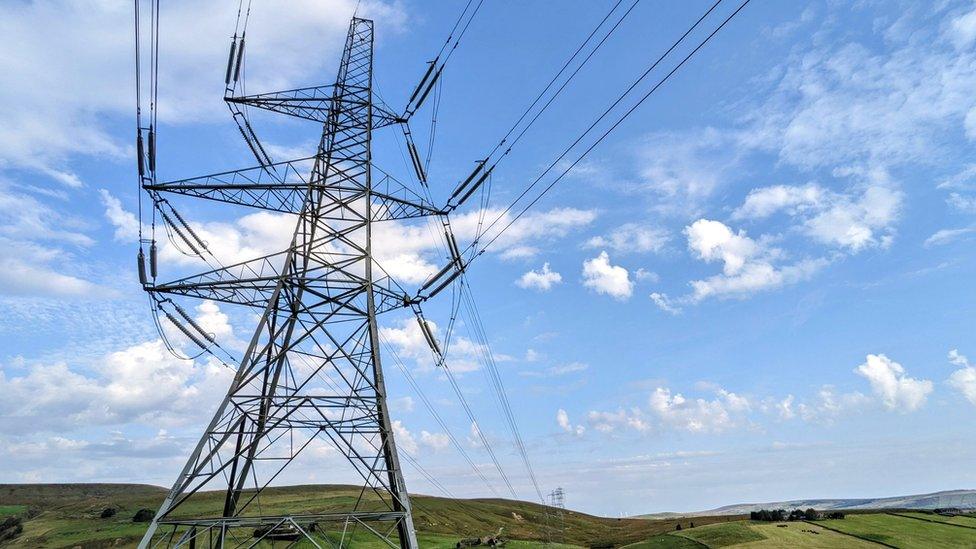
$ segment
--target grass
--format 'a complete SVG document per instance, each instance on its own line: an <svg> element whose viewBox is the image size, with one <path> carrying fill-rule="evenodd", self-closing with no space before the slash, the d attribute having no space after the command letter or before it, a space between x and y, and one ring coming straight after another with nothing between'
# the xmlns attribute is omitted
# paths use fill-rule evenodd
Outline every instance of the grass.
<svg viewBox="0 0 976 549"><path fill-rule="evenodd" d="M20 515L26 512L28 508L26 505L0 505L0 517L4 517L12 515Z"/></svg>
<svg viewBox="0 0 976 549"><path fill-rule="evenodd" d="M147 525L131 522L133 515L141 508L157 509L165 494L165 490L154 486L91 484L80 485L48 484L44 485L0 485L0 508L18 509L19 514L30 508L40 513L24 522L24 531L15 545L42 548L59 548L80 545L86 549L111 546L133 546L141 537ZM513 540L506 546L517 549L540 547L547 536L545 508L533 503L500 499L455 500L414 494L414 521L423 547L441 548L452 547L461 537L476 537L494 534L502 527L503 536ZM619 546L637 542L674 530L678 520L609 519L566 510L559 531L553 534L553 540L566 545L555 544L549 547L585 547L597 542L609 542ZM344 486L294 486L269 489L261 498L261 512L268 515L285 513L310 514L334 511L350 504L359 493L359 488ZM219 515L223 493L201 493L199 499L181 508L180 514ZM695 524L733 520L728 517L695 517ZM119 514L107 520L98 517L106 507L116 508ZM354 546L368 548L374 546L364 535ZM688 526L688 520L681 519L682 526Z"/></svg>
<svg viewBox="0 0 976 549"><path fill-rule="evenodd" d="M905 549L976 548L976 528L961 527L976 524L976 517L943 517L925 512L855 513L842 520L774 524L744 521L739 517L694 517L695 528L690 528L691 518L657 520L604 518L566 510L559 532L554 532L552 549L579 548L602 542L630 549L700 549L730 547L738 549L770 549L774 548L821 549L879 547L876 542ZM157 508L165 491L153 486L126 485L0 485L0 516L15 514L26 517L23 534L3 547L100 549L104 547L134 547L148 525L130 521L139 508ZM460 538L495 534L501 527L511 549L543 548L548 531L544 508L532 503L500 499L455 500L419 495L412 496L420 545L426 549L451 549ZM349 504L359 489L345 486L296 486L270 489L262 498L262 511L269 516L286 512L314 514L335 510ZM185 508L184 512L213 514L221 503L221 493L203 493L200 500ZM351 547L366 549L383 547L360 531ZM109 519L98 518L105 507L117 508L119 514ZM318 532L323 538L336 532ZM674 531L679 522L684 530Z"/></svg>
<svg viewBox="0 0 976 549"><path fill-rule="evenodd" d="M626 549L693 549L731 547L738 549L776 549L788 547L792 549L866 549L887 546L907 549L976 548L976 530L938 521L927 521L900 515L911 515L930 519L933 514L920 512L898 512L898 514L872 513L848 515L846 519L812 522L794 522L772 523L743 521L692 528L653 537L643 542L625 546ZM952 517L961 521L976 521L968 517ZM948 517L938 517L945 520L952 520Z"/></svg>
<svg viewBox="0 0 976 549"><path fill-rule="evenodd" d="M93 520L59 518L48 512L24 522L24 532L14 541L28 546L41 548L54 547L70 547L95 542L115 543L118 539L126 546L136 543L145 530L146 525L119 520L106 520L97 522Z"/></svg>
<svg viewBox="0 0 976 549"><path fill-rule="evenodd" d="M823 523L830 528L863 539L877 541L888 545L905 549L945 549L976 548L976 530L931 522L927 522L905 517L879 513L848 515L844 520L827 521Z"/></svg>
<svg viewBox="0 0 976 549"><path fill-rule="evenodd" d="M669 534L663 534L635 544L627 545L620 549L700 549L707 548L707 546L688 538Z"/></svg>
<svg viewBox="0 0 976 549"><path fill-rule="evenodd" d="M917 519L956 525L976 529L976 516L970 515L944 516L933 513L925 512L900 511L890 514L894 515L908 517Z"/></svg>
<svg viewBox="0 0 976 549"><path fill-rule="evenodd" d="M745 522L732 522L728 523L712 525L686 529L680 532L676 532L671 535L688 538L708 547L713 548L725 547L749 542L758 541L766 539L763 534L753 529Z"/></svg>
<svg viewBox="0 0 976 549"><path fill-rule="evenodd" d="M737 545L735 549L767 549L787 547L801 549L838 549L879 548L877 544L832 531L815 524L800 522L788 523L753 523L748 526L764 536L764 540Z"/></svg>

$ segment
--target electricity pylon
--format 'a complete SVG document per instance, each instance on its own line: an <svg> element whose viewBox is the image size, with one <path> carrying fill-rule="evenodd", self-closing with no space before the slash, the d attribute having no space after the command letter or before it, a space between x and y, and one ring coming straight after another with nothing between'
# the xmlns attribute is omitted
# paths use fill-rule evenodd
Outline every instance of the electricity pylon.
<svg viewBox="0 0 976 549"><path fill-rule="evenodd" d="M373 222L440 214L427 202L386 174L374 182L370 148L372 129L397 122L398 117L372 101L373 21L355 18L351 22L336 84L226 99L233 105L248 105L324 123L316 156L277 164L262 161L258 167L166 183L144 185L151 194L172 193L295 214L298 222L289 248L278 253L167 283L146 284L157 295L183 295L264 309L226 396L146 532L140 547L248 547L267 542L316 546L347 547L358 535L377 536L393 547L418 547L408 498L394 441L380 359L377 314L411 305L411 299L372 259ZM364 483L344 508L312 513L277 513L262 507L262 493L303 451L347 461ZM229 81L234 58L238 67L244 46L235 40L227 73ZM219 489L220 505L213 507L214 496L201 494ZM249 123L243 136L254 151ZM310 174L305 178L303 168L311 164Z"/></svg>
<svg viewBox="0 0 976 549"><path fill-rule="evenodd" d="M549 493L547 498L548 500L546 508L547 520L550 532L550 544L552 541L552 531L555 530L557 540L561 541L563 536L565 508L565 493L562 487L558 487ZM552 519L556 522L555 526L552 525Z"/></svg>

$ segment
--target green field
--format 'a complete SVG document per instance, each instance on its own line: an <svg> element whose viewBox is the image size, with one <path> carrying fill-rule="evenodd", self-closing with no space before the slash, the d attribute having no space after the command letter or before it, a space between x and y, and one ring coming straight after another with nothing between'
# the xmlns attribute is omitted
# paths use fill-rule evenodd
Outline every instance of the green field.
<svg viewBox="0 0 976 549"><path fill-rule="evenodd" d="M440 548L453 547L460 538L493 535L501 528L504 536L512 540L506 547L518 549L541 546L549 536L557 543L549 547L584 547L598 543L612 543L618 547L672 531L679 522L689 525L684 519L655 520L604 518L571 511L565 511L558 530L548 530L544 507L532 503L500 499L455 500L414 494L414 520L422 547ZM69 548L80 545L86 549L105 547L133 547L145 530L147 524L131 522L133 515L141 508L155 509L164 497L164 490L154 486L90 484L86 485L0 485L0 509L31 516L23 522L24 532L10 545L43 548ZM262 497L261 508L264 515L283 514L285 509L292 513L324 513L347 507L359 493L359 488L344 486L298 486L268 489ZM203 493L200 502L180 508L182 512L213 516L219 514L223 493ZM694 518L697 525L736 519L729 517ZM98 518L106 507L118 509L118 515L107 519ZM353 546L362 548L379 547L362 536Z"/></svg>
<svg viewBox="0 0 976 549"><path fill-rule="evenodd" d="M900 511L848 514L846 519L809 522L768 523L747 521L739 517L702 517L657 520L604 518L566 510L557 530L547 526L544 507L532 503L500 499L455 500L418 495L412 497L419 540L424 549L452 549L460 538L492 535L501 528L510 549L548 548L557 549L588 547L594 544L610 544L623 549L716 549L726 547L742 549L826 549L882 547L976 549L976 517L946 517L919 511ZM149 485L0 485L0 516L22 516L24 533L1 547L101 549L107 547L134 547L145 530L146 523L132 523L132 516L141 508L155 509L165 492ZM296 486L270 489L262 499L262 510L265 515L282 514L286 508L293 513L322 513L348 506L360 489L346 486ZM224 494L210 493L186 512L213 513ZM368 549L383 547L360 530L350 547ZM107 506L119 510L116 516L106 519L98 517ZM327 530L315 534L324 540L336 534ZM550 537L556 542L548 546L543 541Z"/></svg>
<svg viewBox="0 0 976 549"><path fill-rule="evenodd" d="M665 534L651 538L648 540L634 544L627 545L622 549L701 549L707 546L693 540L677 535Z"/></svg>
<svg viewBox="0 0 976 549"><path fill-rule="evenodd" d="M889 514L860 514L849 516L843 520L829 521L829 526L837 531L905 549L976 548L976 530L952 525L918 520Z"/></svg>
<svg viewBox="0 0 976 549"><path fill-rule="evenodd" d="M734 522L707 527L690 528L674 535L690 539L708 547L716 548L737 545L745 543L764 540L765 536L745 522Z"/></svg>
<svg viewBox="0 0 976 549"><path fill-rule="evenodd" d="M28 510L27 506L23 505L0 505L0 517L3 517L13 515L18 515L22 514Z"/></svg>
<svg viewBox="0 0 976 549"><path fill-rule="evenodd" d="M899 516L909 517L921 520L925 520L957 525L965 527L976 528L976 516L969 515L947 516L938 515L933 513L904 511L904 512L890 513Z"/></svg>
<svg viewBox="0 0 976 549"><path fill-rule="evenodd" d="M681 549L734 547L738 549L774 549L785 548L808 549L830 549L894 547L907 549L922 548L976 548L976 528L963 527L976 522L976 517L946 517L920 512L899 512L895 513L870 513L849 515L842 520L772 523L741 521L703 526L657 536L641 543L627 545L626 549Z"/></svg>
<svg viewBox="0 0 976 549"><path fill-rule="evenodd" d="M749 525L752 529L764 536L763 540L737 545L742 549L782 547L794 547L808 549L832 549L841 547L850 548L878 548L877 544L855 538L826 529L818 525L800 522L771 524L767 523Z"/></svg>

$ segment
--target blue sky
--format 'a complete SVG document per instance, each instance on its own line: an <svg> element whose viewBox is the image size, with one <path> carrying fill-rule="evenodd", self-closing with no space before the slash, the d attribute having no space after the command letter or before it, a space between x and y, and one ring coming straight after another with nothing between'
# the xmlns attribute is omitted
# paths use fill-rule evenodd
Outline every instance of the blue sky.
<svg viewBox="0 0 976 549"><path fill-rule="evenodd" d="M976 407L976 368L971 363L974 259L967 253L976 235L976 5L965 2L765 2L756 0L472 266L469 278L543 491L563 486L570 508L611 515L708 508L728 503L792 498L881 496L975 486L971 424ZM3 3L0 11L0 200L0 482L96 481L170 484L229 380L229 371L210 361L181 361L165 353L134 272L137 197L134 171L131 3ZM434 196L443 199L503 134L610 6L610 2L486 3L445 70L430 175ZM172 179L253 165L221 100L223 68L236 7L171 1L163 10L160 94L160 178ZM704 3L644 0L494 173L491 213L497 213L708 6ZM298 2L289 9L256 0L249 32L247 90L263 91L332 81L353 2ZM376 87L385 102L401 106L455 19L460 3L364 2L361 13L376 20ZM455 496L492 495L445 441L445 434L386 358L399 442ZM288 218L187 201L178 204L222 259L245 258L280 247L293 226ZM522 498L533 497L462 318L451 357L465 392ZM468 443L471 429L443 376L433 369L418 329L405 315L382 318L382 332L461 440ZM423 225L400 224L382 229L379 262L415 285L442 261ZM254 122L276 160L312 154L320 127L256 113ZM204 302L194 311L231 348L239 348L255 326L251 313ZM335 457L324 450L298 462L286 482L342 482L325 474ZM374 153L377 164L408 181L411 175L391 133L379 131ZM193 272L194 263L164 248L163 272ZM412 492L439 493L409 466L406 479ZM426 315L445 327L449 303L434 300ZM456 214L459 235L470 240L475 212ZM489 459L474 443L468 451L481 466ZM414 129L426 144L425 123ZM486 469L496 491L503 484Z"/></svg>

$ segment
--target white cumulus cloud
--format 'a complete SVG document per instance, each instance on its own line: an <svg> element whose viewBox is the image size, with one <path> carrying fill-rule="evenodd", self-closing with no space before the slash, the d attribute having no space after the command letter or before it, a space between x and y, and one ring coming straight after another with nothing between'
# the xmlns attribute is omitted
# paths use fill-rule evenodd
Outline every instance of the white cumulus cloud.
<svg viewBox="0 0 976 549"><path fill-rule="evenodd" d="M549 290L555 285L561 283L562 277L560 273L552 271L548 262L546 262L539 271L531 270L523 274L516 282L518 286L524 289L534 289L544 292Z"/></svg>
<svg viewBox="0 0 976 549"><path fill-rule="evenodd" d="M557 424L564 432L578 436L582 436L585 432L586 428L582 425L573 425L568 414L564 409L560 408L557 412L556 418Z"/></svg>
<svg viewBox="0 0 976 549"><path fill-rule="evenodd" d="M844 414L848 414L865 406L869 401L868 397L857 391L839 394L832 385L824 385L818 392L815 399L810 402L803 402L798 405L798 411L801 418L806 421L830 423Z"/></svg>
<svg viewBox="0 0 976 549"><path fill-rule="evenodd" d="M648 397L647 408L634 407L630 409L619 409L615 412L591 410L588 415L588 421L595 430L602 432L611 432L621 428L629 428L638 432L643 432L653 429L668 429L698 433L716 433L725 431L741 425L753 407L751 400L744 396L719 388L715 388L715 397L711 399L697 398L693 399L687 398L680 393L673 393L668 387L657 387Z"/></svg>
<svg viewBox="0 0 976 549"><path fill-rule="evenodd" d="M413 435L404 425L401 420L394 420L392 423L393 432L398 449L412 455L417 455L419 447L415 437Z"/></svg>
<svg viewBox="0 0 976 549"><path fill-rule="evenodd" d="M99 189L99 194L105 209L105 215L116 229L114 237L117 241L126 242L134 242L138 239L139 229L139 222L135 215L124 209L120 201L105 189Z"/></svg>
<svg viewBox="0 0 976 549"><path fill-rule="evenodd" d="M954 349L949 352L948 356L950 363L961 367L952 373L948 381L949 385L962 394L972 404L976 405L976 367L973 366L965 355L960 354L958 350Z"/></svg>
<svg viewBox="0 0 976 549"><path fill-rule="evenodd" d="M94 425L113 425L145 423L156 425L184 425L191 421L202 420L225 393L233 376L232 370L213 360L199 362L177 358L170 353L160 339L137 344L102 356L87 367L65 362L50 364L30 364L25 373L19 374L15 365L0 365L0 390L6 397L0 400L0 430L8 432L50 430L62 432ZM219 334L230 335L215 307L203 309L197 320L208 329Z"/></svg>
<svg viewBox="0 0 976 549"><path fill-rule="evenodd" d="M693 293L690 300L697 301L714 296L745 296L760 291L775 288L807 279L826 264L826 259L806 259L791 264L779 265L783 253L765 240L756 241L747 236L744 231L735 232L720 221L701 219L686 228L689 249L695 256L707 262L721 261L723 265L722 274L691 282Z"/></svg>
<svg viewBox="0 0 976 549"><path fill-rule="evenodd" d="M779 211L785 211L794 217L799 218L804 232L819 242L856 252L873 245L885 246L890 242L894 231L893 225L899 215L903 194L884 185L872 185L859 192L839 193L833 192L813 184L803 186L792 186L780 185L755 189L750 192L743 204L733 214L733 219L755 219L767 217ZM883 175L875 175L884 179Z"/></svg>
<svg viewBox="0 0 976 549"><path fill-rule="evenodd" d="M0 3L0 35L7 37L0 46L0 102L19 107L0 110L0 147L7 163L41 173L68 187L78 188L83 184L68 165L73 155L88 155L118 159L133 155L129 134L124 142L106 128L104 119L133 113L132 5L122 2L48 2L20 4ZM160 89L165 89L166 99L160 102L160 119L171 123L228 118L216 87L223 72L237 7L219 2L169 2L163 9L165 33L160 42ZM301 0L286 7L276 1L254 6L248 31L248 89L267 91L294 87L321 73L341 49L350 17L357 4L351 0L317 1ZM402 27L405 15L400 6L371 1L362 7L373 17L396 29ZM320 39L307 40L312 33Z"/></svg>
<svg viewBox="0 0 976 549"><path fill-rule="evenodd" d="M412 359L421 371L431 371L435 366L431 350L416 319L408 318L398 322L393 326L380 327L380 338L393 346L400 358L405 359ZM429 325L442 350L447 348L447 355L446 360L452 371L456 373L464 373L480 369L480 357L483 350L480 345L467 338L454 334L448 348L443 340L443 336L437 324L431 320L427 320Z"/></svg>
<svg viewBox="0 0 976 549"><path fill-rule="evenodd" d="M652 392L649 401L651 411L663 424L692 432L716 432L731 428L734 424L734 414L750 410L750 404L747 398L719 389L717 398L710 400L700 399L687 399L679 393L672 394L670 389L659 387Z"/></svg>
<svg viewBox="0 0 976 549"><path fill-rule="evenodd" d="M929 380L916 379L908 376L903 366L882 354L869 354L866 358L866 362L856 368L854 372L868 380L874 393L881 398L883 405L889 409L901 412L911 412L917 410L923 406L933 389L933 383Z"/></svg>
<svg viewBox="0 0 976 549"><path fill-rule="evenodd" d="M600 294L608 295L618 300L625 300L631 297L633 291L634 283L630 279L628 270L620 266L611 265L609 257L606 251L602 251L597 257L583 261L583 282L584 286L593 290Z"/></svg>
<svg viewBox="0 0 976 549"><path fill-rule="evenodd" d="M447 434L441 433L432 433L422 429L420 443L430 448L435 451L443 450L450 444L450 440Z"/></svg>
<svg viewBox="0 0 976 549"><path fill-rule="evenodd" d="M823 189L813 184L804 186L796 186L778 185L754 189L750 191L742 205L733 212L733 219L765 218L781 210L796 212L804 210L822 201Z"/></svg>

